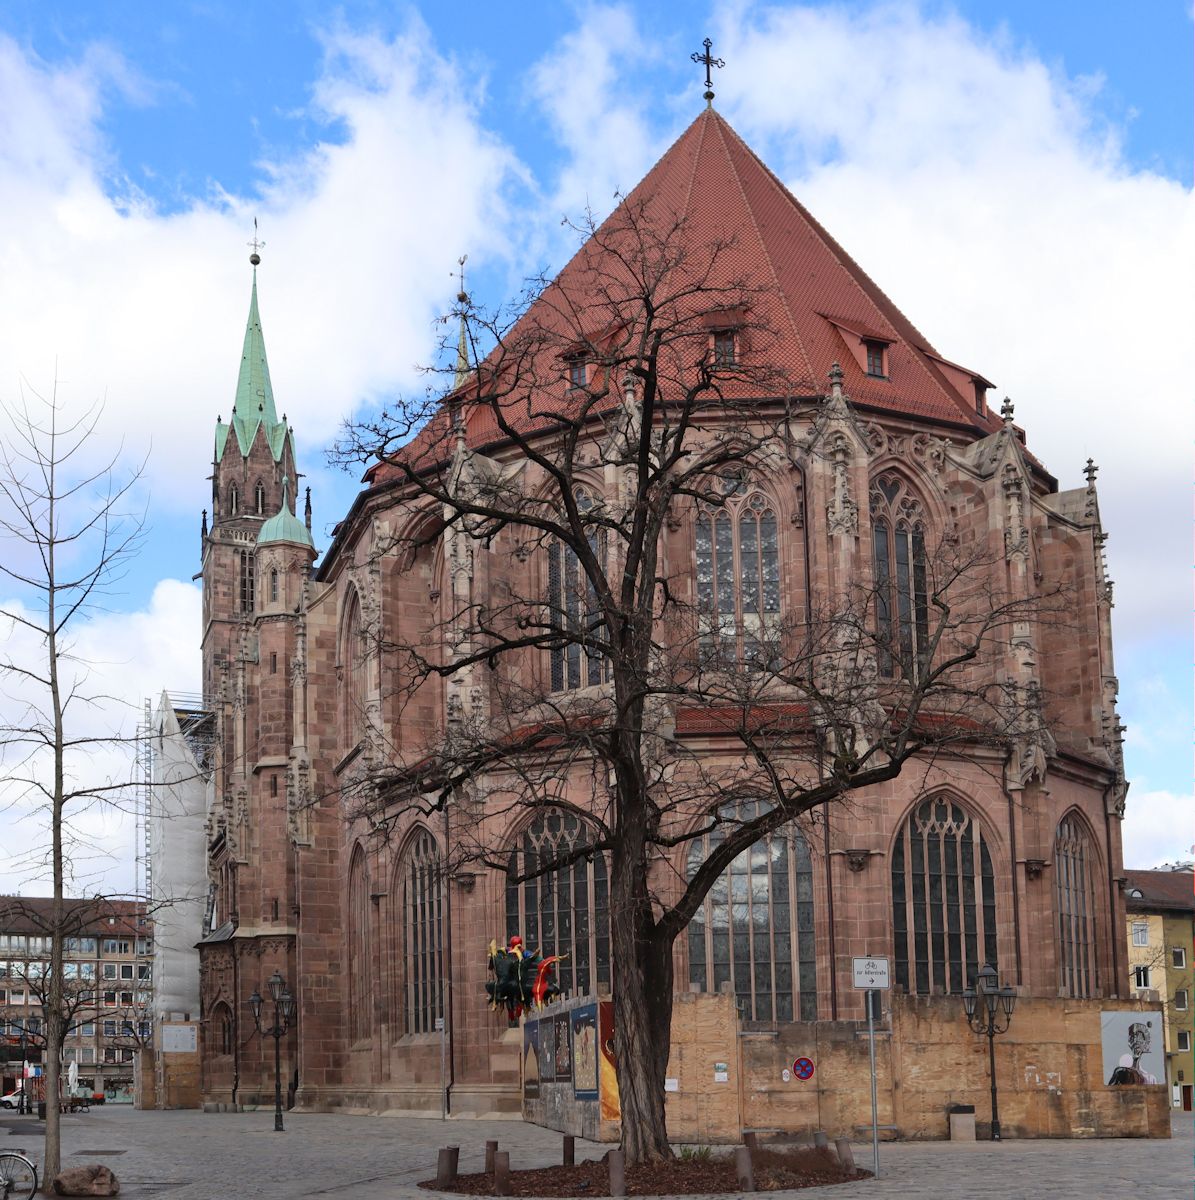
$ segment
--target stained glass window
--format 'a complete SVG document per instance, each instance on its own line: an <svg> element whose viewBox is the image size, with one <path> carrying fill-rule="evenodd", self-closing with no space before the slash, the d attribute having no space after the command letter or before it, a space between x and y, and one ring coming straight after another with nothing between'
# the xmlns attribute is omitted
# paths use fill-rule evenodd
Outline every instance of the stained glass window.
<svg viewBox="0 0 1195 1200"><path fill-rule="evenodd" d="M761 839L736 857L710 890L688 926L690 980L705 991L720 992L726 982L732 983L740 1011L747 1020L815 1020L817 1016L816 948L812 865L808 846L799 828L790 824ZM725 834L717 827L690 845L686 878L691 878ZM758 800L723 806L720 815L730 828L764 812Z"/></svg>
<svg viewBox="0 0 1195 1200"><path fill-rule="evenodd" d="M701 507L695 529L699 634L703 662L736 662L763 664L771 657L769 646L779 634L781 599L777 519L773 508L765 497L756 491L739 500L733 491L722 507Z"/></svg>
<svg viewBox="0 0 1195 1200"><path fill-rule="evenodd" d="M1079 821L1072 814L1061 821L1056 832L1053 866L1056 886L1060 983L1065 995L1075 997L1090 997L1096 994L1097 954L1095 919L1096 907L1094 884L1094 855L1088 835Z"/></svg>
<svg viewBox="0 0 1195 1200"><path fill-rule="evenodd" d="M417 835L408 852L400 875L403 939L401 962L405 972L405 1032L410 1033L429 1033L436 1031L436 1020L444 1015L443 998L444 964L441 860L435 840L425 829Z"/></svg>
<svg viewBox="0 0 1195 1200"><path fill-rule="evenodd" d="M610 992L609 887L605 860L600 852L527 879L520 883L508 882L506 892L507 936L522 935L526 950L565 957L555 965L560 989L585 995ZM584 844L590 833L575 814L549 808L537 816L522 834L509 857L511 875L523 875L556 860Z"/></svg>
<svg viewBox="0 0 1195 1200"><path fill-rule="evenodd" d="M997 932L994 882L991 857L979 824L958 804L944 796L922 801L896 838L891 864L896 985L913 994L957 994L967 987L985 962L997 967Z"/></svg>
<svg viewBox="0 0 1195 1200"><path fill-rule="evenodd" d="M553 692L601 684L608 673L606 659L597 648L587 643L589 638L601 638L603 631L596 591L574 550L562 542L553 540L548 551L548 612L552 628L560 632L560 641L550 649L550 683ZM591 550L600 562L604 553L605 539L601 530L593 527L586 536ZM594 508L594 501L585 490L578 490L575 498L582 514Z"/></svg>
<svg viewBox="0 0 1195 1200"><path fill-rule="evenodd" d="M898 475L885 474L872 484L870 499L872 525L878 669L884 676L900 673L911 679L921 668L929 651L928 591L923 508Z"/></svg>

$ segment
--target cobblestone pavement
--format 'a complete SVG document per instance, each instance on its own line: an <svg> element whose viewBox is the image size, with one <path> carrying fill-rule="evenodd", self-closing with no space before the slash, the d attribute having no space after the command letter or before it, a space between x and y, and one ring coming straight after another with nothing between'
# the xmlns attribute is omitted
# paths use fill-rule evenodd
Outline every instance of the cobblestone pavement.
<svg viewBox="0 0 1195 1200"><path fill-rule="evenodd" d="M274 1132L272 1113L136 1112L125 1106L64 1118L65 1162L107 1162L120 1180L124 1200L223 1200L322 1197L344 1200L429 1200L429 1194L413 1185L433 1175L437 1148L458 1143L463 1171L480 1170L486 1138L497 1138L518 1167L559 1162L560 1135L515 1121L440 1120L287 1113L285 1133ZM876 1200L975 1197L1027 1200L1050 1193L1062 1200L1130 1197L1134 1200L1172 1200L1193 1195L1192 1153L1195 1146L1190 1115L1176 1114L1171 1141L1129 1139L1085 1141L1009 1141L999 1144L912 1143L881 1146L881 1179L790 1193L797 1200ZM37 1120L6 1113L0 1119L0 1149L24 1148L41 1168L42 1139ZM578 1141L577 1158L596 1156L606 1148ZM870 1166L870 1147L855 1147L861 1166Z"/></svg>

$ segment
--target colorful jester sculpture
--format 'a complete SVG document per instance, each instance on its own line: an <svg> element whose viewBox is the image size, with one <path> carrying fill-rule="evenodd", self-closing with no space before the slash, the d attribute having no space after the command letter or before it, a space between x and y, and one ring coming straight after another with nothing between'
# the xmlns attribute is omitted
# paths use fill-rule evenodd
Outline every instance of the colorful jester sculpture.
<svg viewBox="0 0 1195 1200"><path fill-rule="evenodd" d="M561 992L552 978L559 955L544 959L538 951L531 953L524 950L522 937L515 935L509 939L506 949L500 949L494 939L490 942L488 966L493 978L485 985L492 1009L505 1008L512 1025L525 1009L542 1007Z"/></svg>

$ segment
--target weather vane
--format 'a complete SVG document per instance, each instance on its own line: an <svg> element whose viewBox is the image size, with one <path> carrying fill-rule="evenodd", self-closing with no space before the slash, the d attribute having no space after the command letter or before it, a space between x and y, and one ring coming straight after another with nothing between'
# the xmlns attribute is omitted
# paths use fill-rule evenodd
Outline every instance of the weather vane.
<svg viewBox="0 0 1195 1200"><path fill-rule="evenodd" d="M706 71L705 86L706 90L703 96L707 103L712 102L714 95L711 75L713 67L722 68L726 65L721 58L713 58L711 54L712 42L708 37L703 41L704 51L703 55L695 52L690 56L693 62L705 65Z"/></svg>
<svg viewBox="0 0 1195 1200"><path fill-rule="evenodd" d="M465 254L458 259L458 271L455 273L458 279L458 302L463 303L468 299L464 286L464 265L469 255Z"/></svg>
<svg viewBox="0 0 1195 1200"><path fill-rule="evenodd" d="M258 221L256 217L254 219L254 237L251 242L247 243L251 248L250 262L255 267L260 264L261 258L259 251L265 246L265 242L259 239L258 234Z"/></svg>

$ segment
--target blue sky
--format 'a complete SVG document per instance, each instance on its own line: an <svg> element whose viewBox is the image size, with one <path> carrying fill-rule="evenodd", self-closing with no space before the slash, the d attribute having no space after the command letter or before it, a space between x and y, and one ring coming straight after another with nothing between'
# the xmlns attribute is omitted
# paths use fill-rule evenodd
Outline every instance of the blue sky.
<svg viewBox="0 0 1195 1200"><path fill-rule="evenodd" d="M420 381L417 366L433 359L458 255L469 252L470 290L489 303L509 297L525 273L560 264L570 245L560 215L608 208L615 187L629 188L700 108L701 75L688 58L708 33L728 65L714 79L721 111L943 352L995 379L1063 488L1077 485L1087 455L1098 460L1116 608L1118 662L1135 807L1126 826L1129 866L1185 855L1192 842L1188 510L1189 415L1183 390L1192 243L1191 3L1187 2L876 4L445 4L63 3L10 0L0 12L0 393L58 380L68 400L107 396L107 425L136 454L148 451L152 535L103 627L122 686L132 694L197 687L196 554L212 421L230 408L249 289L245 245L257 215L267 244L259 289L278 407L290 413L314 495L319 545L356 486L323 467L321 453L343 415ZM1160 436L1138 418L1147 402L1167 432ZM145 630L176 629L147 655Z"/></svg>

